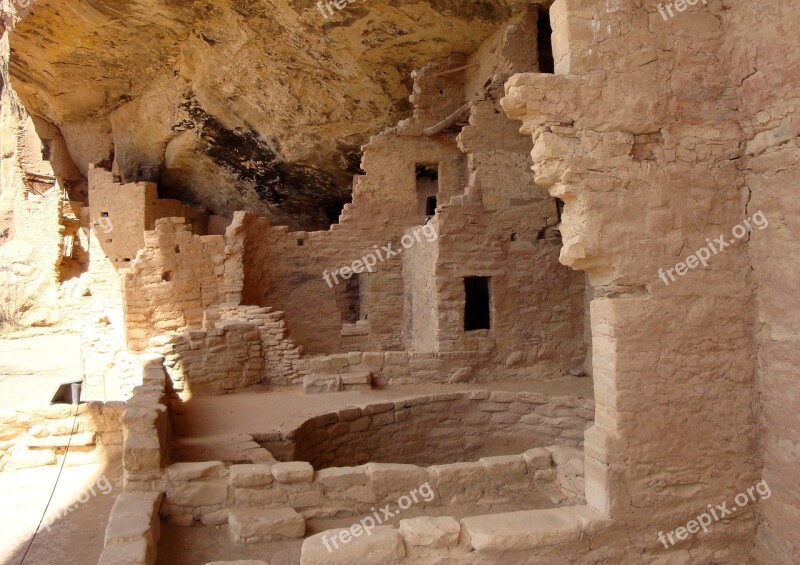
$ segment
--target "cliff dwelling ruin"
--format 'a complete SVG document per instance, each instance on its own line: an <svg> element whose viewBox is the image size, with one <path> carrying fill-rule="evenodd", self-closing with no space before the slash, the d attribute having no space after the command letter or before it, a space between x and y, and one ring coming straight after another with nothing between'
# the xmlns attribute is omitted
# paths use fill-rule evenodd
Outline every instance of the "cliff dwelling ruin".
<svg viewBox="0 0 800 565"><path fill-rule="evenodd" d="M0 486L8 494L2 520L4 564L145 565L780 564L800 564L800 422L798 265L800 202L790 191L800 180L800 82L800 2L589 0L162 1L1 0L0 70Z"/></svg>

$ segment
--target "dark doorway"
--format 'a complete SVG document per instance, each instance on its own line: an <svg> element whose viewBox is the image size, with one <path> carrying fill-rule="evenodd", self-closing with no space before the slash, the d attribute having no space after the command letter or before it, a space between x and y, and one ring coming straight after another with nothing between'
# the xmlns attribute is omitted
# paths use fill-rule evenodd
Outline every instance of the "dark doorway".
<svg viewBox="0 0 800 565"><path fill-rule="evenodd" d="M437 200L436 196L428 196L426 203L426 215L430 217L435 215L436 211L437 204Z"/></svg>
<svg viewBox="0 0 800 565"><path fill-rule="evenodd" d="M554 61L551 36L552 36L552 30L550 22L549 9L546 7L540 7L538 14L537 35L538 64L540 73L554 73Z"/></svg>
<svg viewBox="0 0 800 565"><path fill-rule="evenodd" d="M465 277L464 281L465 291L465 308L464 327L465 331L471 331L491 328L490 295L490 277Z"/></svg>

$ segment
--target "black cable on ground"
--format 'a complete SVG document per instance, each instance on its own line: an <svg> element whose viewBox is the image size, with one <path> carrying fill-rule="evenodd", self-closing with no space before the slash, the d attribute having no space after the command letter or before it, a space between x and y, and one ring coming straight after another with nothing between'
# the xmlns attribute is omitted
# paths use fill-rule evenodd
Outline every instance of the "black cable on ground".
<svg viewBox="0 0 800 565"><path fill-rule="evenodd" d="M27 555L33 544L48 511L58 484L63 470L71 444L71 439L75 432L78 414L80 406L80 397L75 407L75 412L71 431L62 462L57 475L56 480L46 506L35 531L23 555L19 565L23 565Z"/></svg>

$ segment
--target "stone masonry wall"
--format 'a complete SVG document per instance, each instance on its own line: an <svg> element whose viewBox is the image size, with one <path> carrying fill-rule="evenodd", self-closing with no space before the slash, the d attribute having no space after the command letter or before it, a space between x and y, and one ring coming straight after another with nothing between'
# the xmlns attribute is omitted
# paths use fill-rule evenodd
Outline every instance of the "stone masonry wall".
<svg viewBox="0 0 800 565"><path fill-rule="evenodd" d="M168 332L178 332L190 329L201 329L204 308L221 303L229 292L241 292L241 281L236 278L226 279L226 260L228 256L224 236L198 236L191 233L182 218L167 218L156 221L155 231L145 232L145 245L130 268L123 273L123 286L125 298L125 315L128 344L133 351L145 350L148 338Z"/></svg>
<svg viewBox="0 0 800 565"><path fill-rule="evenodd" d="M516 447L532 448L553 445L582 447L584 431L594 420L593 401L574 397L554 397L537 393L490 392L486 390L429 395L353 408L317 416L287 434L281 443L285 458L291 449L291 459L309 461L316 469L357 465L368 462L407 463L427 465L468 461L487 448L512 450ZM278 456L277 444L267 443L263 446Z"/></svg>
<svg viewBox="0 0 800 565"><path fill-rule="evenodd" d="M656 535L686 523L709 506L728 499L758 482L756 391L754 379L750 269L741 241L716 254L706 267L692 270L664 284L658 270L673 268L710 239L726 233L748 216L748 192L737 170L741 135L733 105L732 60L721 52L726 14L721 2L696 3L666 23L656 9L631 2L613 2L603 12L581 0L556 0L551 9L556 75L517 74L506 85L505 112L524 121L522 131L532 135L535 181L563 200L561 263L587 272L594 291L591 314L597 423L586 434L586 493L589 506L616 520L617 534L590 548L575 546L571 560L588 551L587 559L626 560L738 561L753 548L756 521L753 505L714 526L713 530L665 548Z"/></svg>
<svg viewBox="0 0 800 565"><path fill-rule="evenodd" d="M402 319L396 315L403 309L402 256L394 256L385 261L378 261L372 272L366 274L369 298L368 339L362 340L343 331L343 317L340 296L345 287L342 278L328 286L322 273L336 271L390 243L395 251L400 248L400 239L409 227L422 225L417 203L415 163L436 163L439 167L439 198L441 202L463 190L464 183L463 158L452 138L433 139L388 133L374 137L364 149L362 167L367 173L355 179L353 203L345 206L339 222L324 232L289 232L286 227L270 227L262 220L248 230L245 246L246 303L268 306L284 312L290 335L310 353L337 352L353 350L401 349L403 340Z"/></svg>
<svg viewBox="0 0 800 565"><path fill-rule="evenodd" d="M126 401L122 417L124 491L156 492L160 493L164 469L167 465L170 457L171 429L167 406L167 394L170 390L163 357L158 355L142 355L141 360L142 380L143 384L134 388L132 396Z"/></svg>
<svg viewBox="0 0 800 565"><path fill-rule="evenodd" d="M749 196L748 215L761 211L770 223L766 229L750 238L748 250L752 262L755 289L758 356L756 372L761 404L761 415L763 467L761 477L770 485L772 496L759 504L759 524L756 537L756 555L764 563L800 562L800 532L797 527L800 516L800 418L800 386L797 381L797 367L800 362L800 309L796 298L800 292L797 269L800 252L800 208L796 188L800 173L800 119L798 115L800 104L798 61L800 49L790 30L800 26L800 6L797 2L778 1L765 3L731 3L728 19L730 29L722 52L732 60L732 81L739 86L740 119L746 151L740 165Z"/></svg>
<svg viewBox="0 0 800 565"><path fill-rule="evenodd" d="M203 325L207 327L217 316L224 321L234 321L253 325L258 330L263 361L265 382L273 386L296 384L301 384L303 377L308 374L305 361L302 357L303 348L289 338L283 312L275 312L270 308L261 308L254 306L235 306L228 304L224 304L217 308L206 309L206 320Z"/></svg>
<svg viewBox="0 0 800 565"><path fill-rule="evenodd" d="M76 418L76 406L63 404L37 406L33 405L4 410L0 414L0 470L17 469L59 464L69 443L68 465L96 463L107 463L120 457L122 453L122 438L121 425L123 406L121 402L89 402L78 405Z"/></svg>
<svg viewBox="0 0 800 565"><path fill-rule="evenodd" d="M181 217L193 225L193 232L201 236L205 232L208 213L197 211L177 200L159 200L157 190L157 184L150 182L123 183L116 180L112 172L91 164L88 169L89 187L90 225L94 228L101 227L103 235L99 238L103 254L119 269L124 267L136 257L136 253L145 246L144 233L155 228L156 219L172 217Z"/></svg>
<svg viewBox="0 0 800 565"><path fill-rule="evenodd" d="M469 124L459 136L460 146L468 153L471 182L464 195L443 206L440 212L439 256L437 266L438 351L492 351L492 362L520 375L564 374L571 368L582 365L585 354L583 335L583 281L581 276L558 264L559 237L556 201L534 183L533 174L529 171L531 143L516 132L519 125L499 114L494 100L476 103ZM464 280L466 276L490 277L492 329L464 332Z"/></svg>
<svg viewBox="0 0 800 565"><path fill-rule="evenodd" d="M428 482L434 496L429 500L419 500L421 508L441 509L460 504L490 505L502 501L533 505L544 496L552 499L554 504L569 504L581 499L575 493L575 484L582 482L579 451L556 446L526 450L523 454L482 458L475 462L426 466L374 463L359 466L333 468L316 471L307 463L299 461L267 464L243 464L226 467L222 462L176 463L168 467L165 474L165 497L160 512L175 524L189 526L197 521L207 525L221 525L227 523L230 510L245 508L293 508L307 518L357 517L369 513L371 508L396 502L397 497Z"/></svg>
<svg viewBox="0 0 800 565"><path fill-rule="evenodd" d="M254 325L235 321L219 321L209 328L188 331L181 334L156 338L150 342L164 342L158 348L163 355L173 390L183 397L194 395L231 393L259 383L264 379L264 363L259 332Z"/></svg>

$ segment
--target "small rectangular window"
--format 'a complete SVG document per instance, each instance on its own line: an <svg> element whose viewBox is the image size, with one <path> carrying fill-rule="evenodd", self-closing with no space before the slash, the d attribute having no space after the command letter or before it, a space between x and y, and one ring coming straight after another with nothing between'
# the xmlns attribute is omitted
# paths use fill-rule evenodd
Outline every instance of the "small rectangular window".
<svg viewBox="0 0 800 565"><path fill-rule="evenodd" d="M417 164L415 168L416 174L417 194L420 218L423 224L436 213L437 199L439 188L439 174L438 165L434 164Z"/></svg>
<svg viewBox="0 0 800 565"><path fill-rule="evenodd" d="M437 196L428 196L426 204L426 216L431 217L436 214L437 202Z"/></svg>
<svg viewBox="0 0 800 565"><path fill-rule="evenodd" d="M491 329L490 281L490 277L466 277L464 280L465 292L465 304L464 327L465 331L470 331L486 329Z"/></svg>

